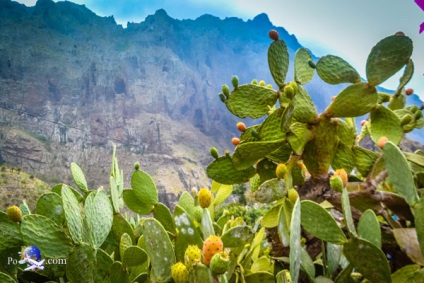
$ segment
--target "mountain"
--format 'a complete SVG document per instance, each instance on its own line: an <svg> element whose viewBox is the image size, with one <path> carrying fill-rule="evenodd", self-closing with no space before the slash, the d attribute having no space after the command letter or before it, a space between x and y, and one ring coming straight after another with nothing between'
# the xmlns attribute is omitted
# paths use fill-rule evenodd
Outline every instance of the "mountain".
<svg viewBox="0 0 424 283"><path fill-rule="evenodd" d="M71 162L77 162L86 174L91 188L108 185L112 146L116 143L119 165L124 171L127 186L134 162L140 161L141 168L152 175L161 193L161 202L172 203L183 190L210 185L203 169L213 160L209 155L209 148L214 145L221 151L232 148L231 137L238 135L235 124L240 120L230 114L218 97L222 83L230 84L231 76L238 75L241 84L250 82L254 78L272 83L267 64L268 31L275 28L288 45L291 61L300 43L282 27L275 27L263 13L248 21L235 18L220 19L211 15L204 15L194 20L177 20L169 17L164 10L159 10L140 23L129 23L127 28L117 25L113 17L99 17L84 6L65 1L39 0L33 8L8 0L0 0L0 162L16 165L50 183L72 181L69 168ZM327 86L316 76L306 87L321 112L344 86ZM288 80L293 79L292 63ZM246 119L247 124L256 123Z"/></svg>

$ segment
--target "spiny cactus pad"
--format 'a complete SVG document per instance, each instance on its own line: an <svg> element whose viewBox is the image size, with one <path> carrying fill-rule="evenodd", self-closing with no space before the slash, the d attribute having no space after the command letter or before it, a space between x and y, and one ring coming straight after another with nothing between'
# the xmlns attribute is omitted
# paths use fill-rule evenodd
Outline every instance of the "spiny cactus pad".
<svg viewBox="0 0 424 283"><path fill-rule="evenodd" d="M241 85L236 89L233 90L229 98L225 102L228 109L236 116L240 118L244 118L248 117L255 118L259 118L263 116L268 113L270 107L274 106L277 100L278 96L274 90L258 85L248 84L244 84L246 85Z"/></svg>
<svg viewBox="0 0 424 283"><path fill-rule="evenodd" d="M38 200L36 206L36 212L41 215L48 217L60 225L64 223L65 219L64 211L61 198L58 194L54 193L50 192L52 193L47 193L42 195Z"/></svg>
<svg viewBox="0 0 424 283"><path fill-rule="evenodd" d="M233 164L232 159L226 156L222 156L210 164L208 166L206 170L208 177L222 184L233 184L242 183L248 181L250 177L252 177L256 172L253 166L251 166L243 170L237 170Z"/></svg>
<svg viewBox="0 0 424 283"><path fill-rule="evenodd" d="M295 81L299 83L300 84L304 84L310 81L313 77L314 73L314 69L310 67L309 61L313 61L309 51L308 50L304 48L299 48L301 49L298 49L295 55L294 61L294 65Z"/></svg>
<svg viewBox="0 0 424 283"><path fill-rule="evenodd" d="M2 211L0 211L0 239L2 239L0 242L0 251L1 251L15 247L20 247L22 243L22 241L20 233L19 224L9 219L9 217Z"/></svg>
<svg viewBox="0 0 424 283"><path fill-rule="evenodd" d="M372 49L368 57L366 65L366 72L368 83L373 86L377 86L389 78L402 68L406 64L408 64L413 48L412 40L406 36L400 36L394 35L385 38L376 44Z"/></svg>
<svg viewBox="0 0 424 283"><path fill-rule="evenodd" d="M365 83L358 83L349 86L336 96L335 100L330 104L324 112L326 116L331 117L355 117L364 115L369 112L376 106L378 100L378 96L377 92L375 88Z"/></svg>
<svg viewBox="0 0 424 283"><path fill-rule="evenodd" d="M61 191L61 195L63 202L63 206L65 214L66 222L69 229L69 232L74 242L78 243L82 241L83 227L83 221L82 217L79 203L73 192L64 184Z"/></svg>
<svg viewBox="0 0 424 283"><path fill-rule="evenodd" d="M403 130L401 125L401 121L397 115L391 110L387 108L382 105L379 105L371 111L369 129L370 135L373 141L376 143L380 137L384 136L397 145L403 137Z"/></svg>
<svg viewBox="0 0 424 283"><path fill-rule="evenodd" d="M287 47L284 41L280 40L272 42L268 50L268 64L273 78L277 85L281 88L283 88L284 82L287 74L289 62L289 56Z"/></svg>
<svg viewBox="0 0 424 283"><path fill-rule="evenodd" d="M339 57L332 55L328 55L320 58L316 64L316 68L317 72L321 79L330 84L351 83L359 83L361 80L359 73L347 62L343 59Z"/></svg>

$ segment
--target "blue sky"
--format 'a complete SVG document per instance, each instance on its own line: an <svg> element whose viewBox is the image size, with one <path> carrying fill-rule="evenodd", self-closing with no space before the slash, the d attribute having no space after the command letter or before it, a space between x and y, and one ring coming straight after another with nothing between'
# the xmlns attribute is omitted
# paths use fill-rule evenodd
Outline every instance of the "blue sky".
<svg viewBox="0 0 424 283"><path fill-rule="evenodd" d="M223 18L228 17L237 17L247 20L261 13L267 13L272 23L277 26L282 26L297 37L302 45L310 49L318 56L329 54L341 56L356 68L361 75L365 77L365 64L369 51L379 40L398 31L402 31L413 39L414 45L413 59L415 64L415 74L408 86L413 88L418 95L424 100L424 33L419 34L419 26L424 20L424 13L413 0L269 0L165 0L73 0L73 2L84 5L100 16L114 16L117 22L125 26L127 22L140 22L160 8L164 8L171 17L179 19L196 18L206 13ZM401 73L381 85L386 88L395 89ZM36 4L36 0L18 0L29 6Z"/></svg>

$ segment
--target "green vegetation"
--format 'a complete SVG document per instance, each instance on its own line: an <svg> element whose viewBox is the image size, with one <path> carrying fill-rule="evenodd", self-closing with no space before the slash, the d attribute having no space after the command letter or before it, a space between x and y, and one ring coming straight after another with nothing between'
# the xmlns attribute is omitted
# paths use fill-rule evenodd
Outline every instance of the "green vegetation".
<svg viewBox="0 0 424 283"><path fill-rule="evenodd" d="M402 34L386 37L372 49L367 62L367 82L363 82L356 70L338 56L325 56L314 63L307 49L301 49L295 54L294 82L285 82L290 56L285 44L273 30L269 35L273 40L268 51L268 64L278 90L273 89L263 81L240 85L236 76L232 78L233 91L226 85L219 97L236 117L265 118L262 123L247 128L239 124L240 136L234 140L235 150L220 157L215 149L210 152L215 159L207 168L208 176L213 180L211 188L203 188L196 194L182 193L173 211L159 201L157 188L151 177L136 162L131 178L131 189L124 189L123 176L113 149L109 196L103 188L91 189L80 166L72 162L70 170L76 187L61 184L39 197L33 214L25 204L21 205L22 219L17 208L9 208L9 213L0 212L0 279L4 282L25 281L36 276L32 271L23 272L24 265L5 265L4 259L17 253L21 246L36 245L44 258L66 258L67 265L46 265L45 270L37 272L40 280L58 282L247 282L424 282L424 206L419 190L424 187L424 152L404 153L397 147L405 133L424 126L421 109L405 105L405 87L413 73L412 41ZM330 84L349 83L347 87L337 95L324 112L319 114L303 85L313 78L315 70L320 78ZM244 185L232 185L249 182L248 204L258 209L253 216L241 206L220 207L233 192L244 195ZM380 94L375 87L405 67L405 71L394 94ZM358 141L368 134L381 149L374 152L358 146ZM365 114L370 115L357 139L354 118ZM136 218L121 213L125 206L137 214ZM26 176L25 182L32 180Z"/></svg>

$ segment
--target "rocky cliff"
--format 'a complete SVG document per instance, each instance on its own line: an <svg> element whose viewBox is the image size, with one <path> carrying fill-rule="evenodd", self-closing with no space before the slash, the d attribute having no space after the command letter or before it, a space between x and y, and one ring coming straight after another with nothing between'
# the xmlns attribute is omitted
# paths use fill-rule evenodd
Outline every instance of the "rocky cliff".
<svg viewBox="0 0 424 283"><path fill-rule="evenodd" d="M172 203L181 191L210 184L203 170L211 160L208 149L214 145L220 150L231 149L230 139L236 132L235 124L237 120L229 114L217 96L223 83L229 83L232 75L237 74L242 84L257 78L272 83L267 66L268 30L275 28L288 45L292 57L300 46L295 37L282 28L274 27L266 15L262 14L246 22L236 18L220 19L210 15L204 15L195 20L176 20L169 17L164 10L159 10L141 23L129 23L125 29L115 23L113 17L99 17L82 5L77 5L68 1L55 3L50 0L38 0L35 7L28 7L9 0L0 0L0 161L19 166L51 183L70 180L69 166L72 161L77 162L85 172L92 188L102 185L107 187L112 145L117 144L119 162L126 175L127 183L134 161L140 161L142 169L152 174L162 194L162 201ZM316 77L308 87L321 111L340 88L325 88Z"/></svg>

